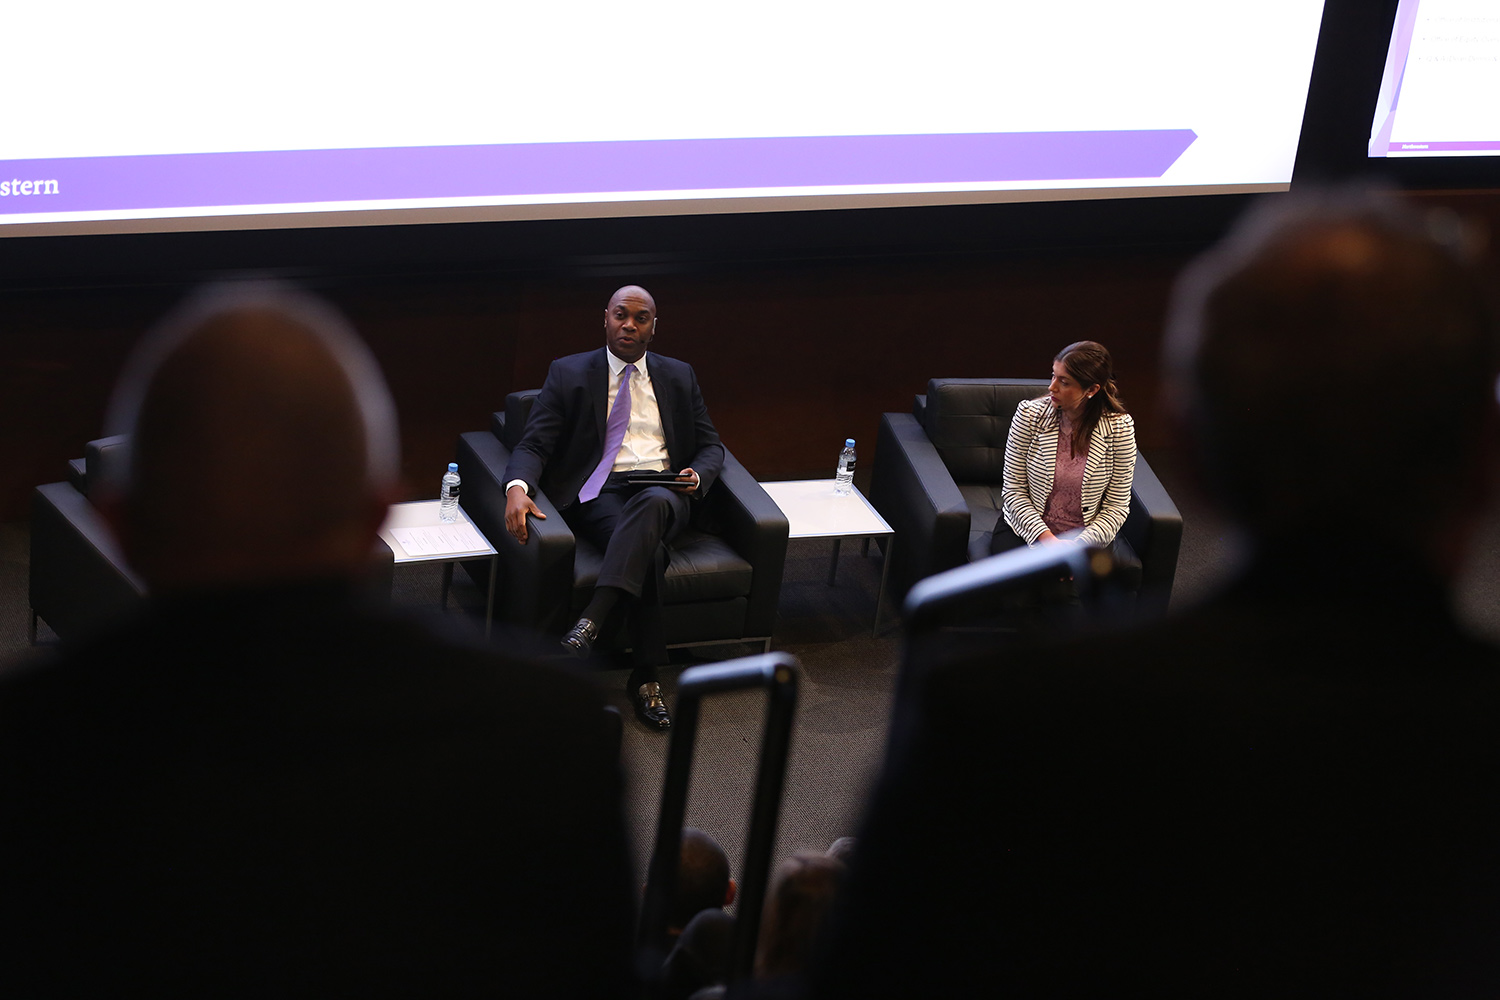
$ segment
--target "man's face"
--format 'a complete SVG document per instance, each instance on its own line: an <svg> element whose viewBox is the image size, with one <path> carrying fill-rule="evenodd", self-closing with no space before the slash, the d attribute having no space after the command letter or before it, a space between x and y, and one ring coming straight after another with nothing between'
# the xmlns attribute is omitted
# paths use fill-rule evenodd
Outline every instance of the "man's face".
<svg viewBox="0 0 1500 1000"><path fill-rule="evenodd" d="M654 333L656 317L654 302L639 289L626 289L616 293L606 310L605 327L607 345L615 356L628 363L634 362L643 356Z"/></svg>

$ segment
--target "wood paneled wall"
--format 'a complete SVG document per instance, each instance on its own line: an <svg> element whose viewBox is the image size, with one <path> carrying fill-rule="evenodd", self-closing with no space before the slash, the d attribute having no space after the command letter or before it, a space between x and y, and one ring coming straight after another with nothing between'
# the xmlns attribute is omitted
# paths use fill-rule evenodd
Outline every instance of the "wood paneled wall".
<svg viewBox="0 0 1500 1000"><path fill-rule="evenodd" d="M540 385L551 358L602 345L602 308L614 287L635 280L655 293L662 317L656 349L694 364L710 410L728 446L761 479L831 476L839 445L847 435L860 440L862 461L870 462L880 412L906 409L932 376L1044 375L1057 348L1077 339L1098 339L1112 349L1124 398L1137 415L1140 444L1147 451L1166 442L1159 423L1156 369L1162 321L1173 278L1193 251L1182 247L1156 251L1110 248L970 255L833 259L787 263L656 265L636 270L610 265L524 277L514 273L412 274L322 278L308 283L343 307L375 350L400 409L408 493L432 497L459 432L483 428L509 390ZM99 433L111 385L131 345L185 290L166 284L0 292L0 521L26 518L32 486L64 478L65 462ZM1486 191L1424 196L1481 217L1500 234L1500 192Z"/></svg>

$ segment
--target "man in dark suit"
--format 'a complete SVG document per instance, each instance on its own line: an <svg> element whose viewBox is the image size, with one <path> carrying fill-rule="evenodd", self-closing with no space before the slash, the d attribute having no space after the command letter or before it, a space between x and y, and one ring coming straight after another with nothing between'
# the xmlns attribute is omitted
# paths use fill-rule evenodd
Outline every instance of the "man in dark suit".
<svg viewBox="0 0 1500 1000"><path fill-rule="evenodd" d="M655 302L645 289L628 285L614 293L604 313L606 348L559 359L552 364L507 469L506 529L524 545L527 537L526 516L545 518L530 498L538 487L551 499L572 530L604 550L604 557L591 600L562 643L572 654L586 658L617 612L629 609L635 627L633 665L626 687L639 718L652 729L670 729L670 716L657 680L657 667L667 660L658 607L665 552L662 544L687 524L693 497L701 497L712 487L724 462L724 450L706 409L691 365L646 351L659 324ZM667 473L665 484L633 482L643 473Z"/></svg>
<svg viewBox="0 0 1500 1000"><path fill-rule="evenodd" d="M1239 578L1203 605L1142 633L997 652L928 669L898 727L828 950L816 972L816 995L1281 996L1495 996L1500 982L1500 651L1465 634L1449 609L1452 582L1471 545L1495 449L1496 326L1476 270L1421 217L1409 218L1386 205L1335 198L1263 208L1180 281L1168 348L1171 394L1203 482L1243 526L1250 554Z"/></svg>
<svg viewBox="0 0 1500 1000"><path fill-rule="evenodd" d="M318 303L273 287L214 293L196 302L138 350L112 405L111 429L130 433L129 469L103 506L150 595L142 616L54 660L14 666L0 678L0 996L620 996L629 991L632 900L616 751L599 694L589 679L445 640L360 598L397 470L394 412L377 366L343 321ZM516 701L544 709L543 717L515 715Z"/></svg>

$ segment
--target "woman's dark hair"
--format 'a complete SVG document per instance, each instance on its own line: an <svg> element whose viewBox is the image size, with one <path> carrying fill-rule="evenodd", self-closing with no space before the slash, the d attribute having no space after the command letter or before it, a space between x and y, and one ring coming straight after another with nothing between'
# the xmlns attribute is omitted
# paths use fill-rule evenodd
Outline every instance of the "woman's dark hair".
<svg viewBox="0 0 1500 1000"><path fill-rule="evenodd" d="M847 867L837 858L815 853L799 852L783 862L772 888L767 894L755 963L755 978L766 979L801 973L806 970L824 921L847 874Z"/></svg>
<svg viewBox="0 0 1500 1000"><path fill-rule="evenodd" d="M1112 360L1108 351L1102 344L1092 341L1082 341L1068 345L1057 354L1054 360L1062 363L1068 375L1085 391L1096 384L1100 390L1084 400L1082 417L1073 429L1069 455L1076 456L1080 450L1086 451L1095 428L1105 413L1127 413L1126 409L1118 394L1118 389L1112 377Z"/></svg>

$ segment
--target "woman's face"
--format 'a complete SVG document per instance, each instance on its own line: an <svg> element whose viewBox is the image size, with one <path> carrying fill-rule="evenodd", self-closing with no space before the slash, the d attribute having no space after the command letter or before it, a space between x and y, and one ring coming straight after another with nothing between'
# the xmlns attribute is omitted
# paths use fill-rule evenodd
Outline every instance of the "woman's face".
<svg viewBox="0 0 1500 1000"><path fill-rule="evenodd" d="M1097 386L1082 387L1068 374L1062 361L1055 361L1052 366L1052 377L1049 387L1049 394L1054 406L1060 411L1071 417L1076 417L1080 415L1085 401L1091 391L1096 390Z"/></svg>

